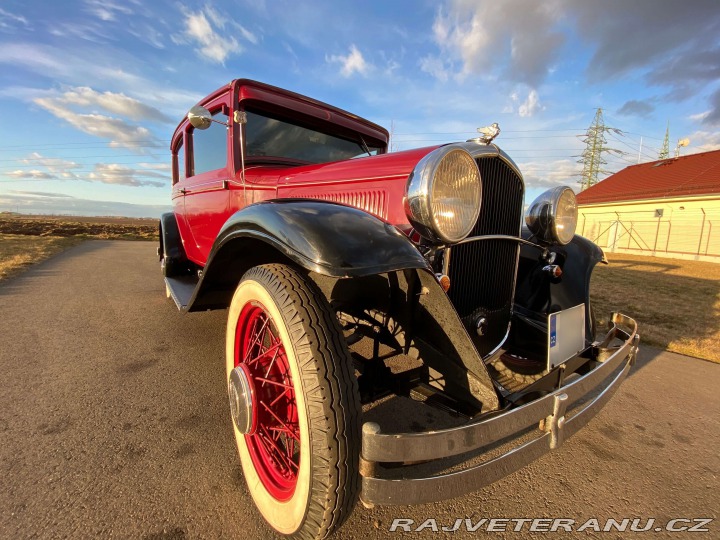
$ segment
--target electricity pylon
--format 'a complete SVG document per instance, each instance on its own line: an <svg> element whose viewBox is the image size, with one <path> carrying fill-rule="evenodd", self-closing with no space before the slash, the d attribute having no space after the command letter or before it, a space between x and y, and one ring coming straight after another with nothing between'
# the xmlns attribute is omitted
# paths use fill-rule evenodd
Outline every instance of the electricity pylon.
<svg viewBox="0 0 720 540"><path fill-rule="evenodd" d="M583 164L583 168L579 182L582 190L586 189L598 182L598 178L600 174L609 174L610 171L605 170L602 166L607 164L602 154L610 152L616 153L623 156L626 152L606 147L607 141L605 137L605 132L612 132L623 136L622 130L605 126L601 107L598 108L593 121L587 131L582 140L586 144L586 148L579 157L578 163Z"/></svg>
<svg viewBox="0 0 720 540"><path fill-rule="evenodd" d="M658 155L658 160L669 159L669 120L668 122L663 144L660 151Z"/></svg>

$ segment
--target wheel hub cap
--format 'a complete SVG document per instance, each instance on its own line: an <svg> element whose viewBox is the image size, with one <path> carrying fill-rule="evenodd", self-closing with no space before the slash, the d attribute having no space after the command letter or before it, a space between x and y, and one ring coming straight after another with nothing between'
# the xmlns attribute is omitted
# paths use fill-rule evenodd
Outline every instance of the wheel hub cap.
<svg viewBox="0 0 720 540"><path fill-rule="evenodd" d="M234 423L239 432L243 434L249 435L253 433L255 429L255 402L254 404L255 395L252 380L248 373L245 365L241 364L236 367L231 371L228 384L228 390L231 412Z"/></svg>

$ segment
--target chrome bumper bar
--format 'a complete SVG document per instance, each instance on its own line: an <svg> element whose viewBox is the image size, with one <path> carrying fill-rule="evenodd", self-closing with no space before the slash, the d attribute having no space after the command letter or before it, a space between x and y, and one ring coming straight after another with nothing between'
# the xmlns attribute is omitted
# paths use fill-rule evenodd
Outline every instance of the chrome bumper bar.
<svg viewBox="0 0 720 540"><path fill-rule="evenodd" d="M602 361L595 369L541 398L504 413L460 427L421 433L382 433L377 423L363 424L361 463L362 486L361 501L367 505L397 505L418 504L452 498L469 493L494 482L522 468L549 451L557 448L591 419L610 399L634 364L639 344L636 321L626 316L614 313L611 321L612 327L599 347L603 353L599 356ZM539 425L541 435L494 458L466 469L436 476L391 478L383 477L383 463L427 462L459 455L498 443L535 425ZM599 392L592 400L579 406L570 417L566 418L566 408L593 391ZM612 341L623 340L623 344L611 348Z"/></svg>

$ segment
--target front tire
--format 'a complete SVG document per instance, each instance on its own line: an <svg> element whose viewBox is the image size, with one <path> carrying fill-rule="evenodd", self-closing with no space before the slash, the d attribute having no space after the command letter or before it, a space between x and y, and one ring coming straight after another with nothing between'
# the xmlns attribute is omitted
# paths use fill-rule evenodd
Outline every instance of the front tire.
<svg viewBox="0 0 720 540"><path fill-rule="evenodd" d="M234 418L233 427L241 463L250 492L258 509L271 526L280 533L301 538L325 538L348 517L356 501L359 489L360 407L359 394L351 360L336 318L322 294L313 283L289 266L275 264L254 267L244 275L234 294L229 310L226 338L226 363L228 382L234 370L240 370L250 389L244 424ZM231 401L238 397L229 381Z"/></svg>

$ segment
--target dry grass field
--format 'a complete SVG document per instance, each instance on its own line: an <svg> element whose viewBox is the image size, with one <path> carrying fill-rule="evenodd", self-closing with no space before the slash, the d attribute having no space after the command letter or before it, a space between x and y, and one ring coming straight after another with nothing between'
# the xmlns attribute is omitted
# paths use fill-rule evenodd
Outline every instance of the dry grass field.
<svg viewBox="0 0 720 540"><path fill-rule="evenodd" d="M110 217L33 216L5 213L0 213L0 281L18 273L28 266L46 259L68 248L88 239L156 240L158 233L157 220Z"/></svg>
<svg viewBox="0 0 720 540"><path fill-rule="evenodd" d="M68 248L81 243L84 239L76 236L66 237L48 236L44 237L36 236L0 234L0 280L13 276L25 269L26 267L44 260Z"/></svg>
<svg viewBox="0 0 720 540"><path fill-rule="evenodd" d="M638 320L641 342L686 355L720 362L720 349L716 346L720 341L720 264L706 262L608 253L609 265L598 265L594 271L591 286L591 296L599 322L605 325L611 311L620 311Z"/></svg>
<svg viewBox="0 0 720 540"><path fill-rule="evenodd" d="M85 217L63 216L31 216L15 214L0 213L0 234L14 234L36 236L60 236L64 237L75 236L90 238L140 240L152 240L157 239L158 227L156 219L143 219L116 217Z"/></svg>

